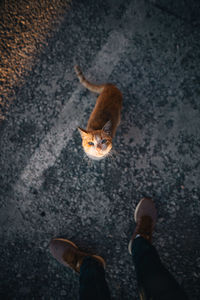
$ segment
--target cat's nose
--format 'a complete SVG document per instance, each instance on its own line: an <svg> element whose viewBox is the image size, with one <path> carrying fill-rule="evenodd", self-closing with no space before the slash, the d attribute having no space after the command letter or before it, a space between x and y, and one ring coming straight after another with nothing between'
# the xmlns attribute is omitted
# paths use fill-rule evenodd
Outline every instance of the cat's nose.
<svg viewBox="0 0 200 300"><path fill-rule="evenodd" d="M102 149L101 150L101 145L97 145L97 151L101 151Z"/></svg>

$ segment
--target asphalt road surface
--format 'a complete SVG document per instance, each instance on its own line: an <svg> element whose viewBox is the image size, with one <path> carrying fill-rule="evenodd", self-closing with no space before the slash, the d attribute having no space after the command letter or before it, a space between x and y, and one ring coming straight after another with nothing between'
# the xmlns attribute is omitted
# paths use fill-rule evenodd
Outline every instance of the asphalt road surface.
<svg viewBox="0 0 200 300"><path fill-rule="evenodd" d="M200 108L200 11L198 1L156 1L92 0L90 1L72 1L71 7L66 9L62 19L54 28L53 34L47 37L46 46L39 49L27 73L23 76L23 83L15 90L16 94L5 118L0 125L0 195L1 199L0 220L0 264L1 268L0 283L1 299L78 299L79 282L77 274L59 264L51 257L48 246L51 237L64 237L70 239L83 249L103 256L107 262L106 275L113 299L139 299L134 266L127 250L128 243L134 227L133 214L135 206L143 196L153 197L158 210L158 219L153 240L163 262L183 287L191 300L199 300L200 290ZM79 64L88 79L98 83L110 82L116 84L123 94L123 106L121 122L114 140L114 155L102 161L92 162L84 155L77 126L85 127L96 100L96 95L83 88L77 79L73 69L74 64Z"/></svg>

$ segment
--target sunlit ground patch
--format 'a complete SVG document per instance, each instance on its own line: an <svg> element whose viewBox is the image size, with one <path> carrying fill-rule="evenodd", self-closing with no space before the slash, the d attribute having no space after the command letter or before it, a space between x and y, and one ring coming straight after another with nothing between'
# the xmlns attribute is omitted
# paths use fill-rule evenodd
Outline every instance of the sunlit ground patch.
<svg viewBox="0 0 200 300"><path fill-rule="evenodd" d="M51 36L54 31L60 24L70 4L71 0L17 0L10 0L8 1L3 1L0 7L0 77L0 120L4 119L11 102L16 98L16 87L20 87L24 81L25 77L32 68L36 62L38 55L47 44L47 38Z"/></svg>

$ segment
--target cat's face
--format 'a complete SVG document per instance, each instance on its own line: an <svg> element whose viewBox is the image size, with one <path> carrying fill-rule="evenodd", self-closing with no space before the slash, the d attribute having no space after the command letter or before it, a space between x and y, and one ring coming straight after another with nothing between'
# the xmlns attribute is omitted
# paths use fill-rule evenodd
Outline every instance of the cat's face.
<svg viewBox="0 0 200 300"><path fill-rule="evenodd" d="M112 148L112 138L102 130L96 130L87 132L87 131L80 128L79 129L80 134L81 132L82 141L82 145L87 156L91 158L91 159L98 160L105 158L109 153Z"/></svg>

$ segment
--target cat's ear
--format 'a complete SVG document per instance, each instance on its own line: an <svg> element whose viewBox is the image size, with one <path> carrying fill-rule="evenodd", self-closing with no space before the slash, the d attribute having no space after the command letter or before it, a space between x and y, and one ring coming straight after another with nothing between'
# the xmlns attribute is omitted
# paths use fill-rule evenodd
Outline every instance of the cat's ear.
<svg viewBox="0 0 200 300"><path fill-rule="evenodd" d="M87 131L79 127L78 126L79 133L80 133L82 138L86 137L88 135Z"/></svg>
<svg viewBox="0 0 200 300"><path fill-rule="evenodd" d="M110 120L107 122L106 123L103 127L102 129L107 135L111 136L111 132L112 126L111 120Z"/></svg>

